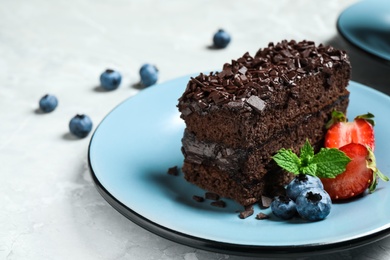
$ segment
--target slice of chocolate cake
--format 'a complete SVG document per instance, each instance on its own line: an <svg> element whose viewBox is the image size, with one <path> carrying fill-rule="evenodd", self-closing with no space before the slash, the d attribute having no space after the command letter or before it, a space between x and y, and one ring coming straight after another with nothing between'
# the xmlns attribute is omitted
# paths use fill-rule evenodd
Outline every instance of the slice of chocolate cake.
<svg viewBox="0 0 390 260"><path fill-rule="evenodd" d="M351 69L349 59L345 52L329 46L316 46L314 42L306 41L299 42L291 41L283 41L275 45L270 43L268 47L258 51L254 57L247 53L238 59L224 65L222 71L207 75L201 74L190 80L184 93L179 99L178 107L186 126L182 142L182 151L184 155L183 173L186 179L204 189L235 200L245 206L257 201L263 195L276 195L291 178L289 174L279 170L271 158L280 148L291 148L297 153L307 138L318 150L322 145L326 123L329 119L333 110L346 111L350 95L346 88L350 79Z"/></svg>

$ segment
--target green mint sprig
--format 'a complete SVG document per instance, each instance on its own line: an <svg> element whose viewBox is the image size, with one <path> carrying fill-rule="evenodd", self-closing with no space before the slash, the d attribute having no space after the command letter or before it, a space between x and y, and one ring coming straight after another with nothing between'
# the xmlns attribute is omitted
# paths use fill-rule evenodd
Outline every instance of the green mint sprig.
<svg viewBox="0 0 390 260"><path fill-rule="evenodd" d="M351 160L345 153L335 148L323 148L316 154L314 154L314 150L307 139L304 145L301 149L299 158L291 149L282 148L272 157L279 166L287 171L297 175L300 174L306 174L319 177L320 178L333 178L345 171L347 165Z"/></svg>

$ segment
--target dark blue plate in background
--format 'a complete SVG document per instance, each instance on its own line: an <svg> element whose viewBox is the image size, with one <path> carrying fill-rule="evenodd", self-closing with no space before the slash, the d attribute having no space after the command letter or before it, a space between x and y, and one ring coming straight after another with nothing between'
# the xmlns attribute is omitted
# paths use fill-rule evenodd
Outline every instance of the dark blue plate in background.
<svg viewBox="0 0 390 260"><path fill-rule="evenodd" d="M348 42L370 54L386 61L390 61L390 0L370 0L372 1L365 0L352 5L342 12L337 21L337 28L339 32Z"/></svg>

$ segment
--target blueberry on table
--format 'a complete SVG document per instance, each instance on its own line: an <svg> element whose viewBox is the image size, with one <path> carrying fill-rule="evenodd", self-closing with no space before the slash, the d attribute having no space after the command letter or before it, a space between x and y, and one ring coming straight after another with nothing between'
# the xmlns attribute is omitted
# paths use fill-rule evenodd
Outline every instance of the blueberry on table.
<svg viewBox="0 0 390 260"><path fill-rule="evenodd" d="M107 69L101 74L100 79L101 87L105 89L106 90L113 90L118 88L121 82L122 78L121 74L117 71L111 69Z"/></svg>
<svg viewBox="0 0 390 260"><path fill-rule="evenodd" d="M297 196L303 191L308 188L313 188L317 187L319 188L323 188L323 185L321 181L318 177L313 176L304 174L298 174L300 175L296 175L294 179L287 185L286 189L286 193L288 197L294 200L296 200Z"/></svg>
<svg viewBox="0 0 390 260"><path fill-rule="evenodd" d="M273 200L271 204L271 209L274 215L280 218L287 220L292 218L296 213L296 206L294 201L288 197L286 196L278 196L273 199Z"/></svg>
<svg viewBox="0 0 390 260"><path fill-rule="evenodd" d="M85 137L89 134L92 129L92 120L86 115L82 114L80 115L78 114L72 118L69 123L69 128L71 133L76 136L80 138L84 138Z"/></svg>
<svg viewBox="0 0 390 260"><path fill-rule="evenodd" d="M214 47L219 48L225 48L230 43L231 39L230 35L225 31L223 29L219 29L214 35L213 39Z"/></svg>
<svg viewBox="0 0 390 260"><path fill-rule="evenodd" d="M141 83L146 87L148 87L156 83L158 79L158 70L156 66L149 64L145 64L140 68L139 75L140 73Z"/></svg>
<svg viewBox="0 0 390 260"><path fill-rule="evenodd" d="M42 111L46 113L51 112L56 108L58 104L58 100L54 95L46 94L41 98L39 102L39 106Z"/></svg>
<svg viewBox="0 0 390 260"><path fill-rule="evenodd" d="M327 192L320 188L309 188L301 193L296 200L296 208L299 215L303 218L310 221L317 221L325 219L329 215L331 208L331 199Z"/></svg>

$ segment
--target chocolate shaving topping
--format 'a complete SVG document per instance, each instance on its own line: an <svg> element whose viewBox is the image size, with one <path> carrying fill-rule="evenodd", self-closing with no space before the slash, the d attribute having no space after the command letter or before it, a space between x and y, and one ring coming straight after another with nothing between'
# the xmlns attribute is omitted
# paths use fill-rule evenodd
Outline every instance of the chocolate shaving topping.
<svg viewBox="0 0 390 260"><path fill-rule="evenodd" d="M219 200L220 196L218 194L211 192L206 192L205 194L205 198L209 200L215 200L215 201Z"/></svg>
<svg viewBox="0 0 390 260"><path fill-rule="evenodd" d="M216 201L214 201L209 204L212 206L217 207L224 208L226 207L226 203L224 201L220 200Z"/></svg>
<svg viewBox="0 0 390 260"><path fill-rule="evenodd" d="M260 220L269 219L269 215L265 214L261 212L256 215L256 219Z"/></svg>
<svg viewBox="0 0 390 260"><path fill-rule="evenodd" d="M183 116L187 116L191 114L192 112L190 108L188 107L186 107L181 110L183 111L181 111Z"/></svg>
<svg viewBox="0 0 390 260"><path fill-rule="evenodd" d="M264 109L266 105L264 101L260 98L257 96L250 96L246 101L249 105L257 111L260 112Z"/></svg>
<svg viewBox="0 0 390 260"><path fill-rule="evenodd" d="M179 175L179 171L177 166L176 166L169 168L167 172L169 175L177 176Z"/></svg>
<svg viewBox="0 0 390 260"><path fill-rule="evenodd" d="M240 212L239 217L239 218L244 219L254 214L254 209L252 205L248 206L246 206L244 211Z"/></svg>
<svg viewBox="0 0 390 260"><path fill-rule="evenodd" d="M245 53L242 57L224 64L222 71L217 72L213 72L208 75L200 74L189 81L186 89L179 101L178 107L184 117L189 116L192 112L202 113L210 109L215 105L229 109L238 110L245 114L252 109L259 113L278 105L278 93L285 88L291 88L295 86L295 81L307 76L323 72L327 74L327 69L341 66L344 62L349 64L349 59L344 51L336 49L330 46L325 46L321 44L317 46L311 41L305 41L297 42L292 40L288 41L285 40L279 43L269 43L268 47L261 49L252 57L249 53ZM326 84L333 84L333 79L329 77ZM238 101L245 103L234 103Z"/></svg>
<svg viewBox="0 0 390 260"><path fill-rule="evenodd" d="M272 198L265 196L261 196L261 200L259 201L260 205L260 208L264 209L269 208L272 202Z"/></svg>
<svg viewBox="0 0 390 260"><path fill-rule="evenodd" d="M246 74L244 73L246 73L248 69L244 66L242 66L239 70L240 73L244 75Z"/></svg>
<svg viewBox="0 0 390 260"><path fill-rule="evenodd" d="M192 198L194 198L192 199L198 202L203 202L204 200L204 198L200 196L195 195L194 194Z"/></svg>

